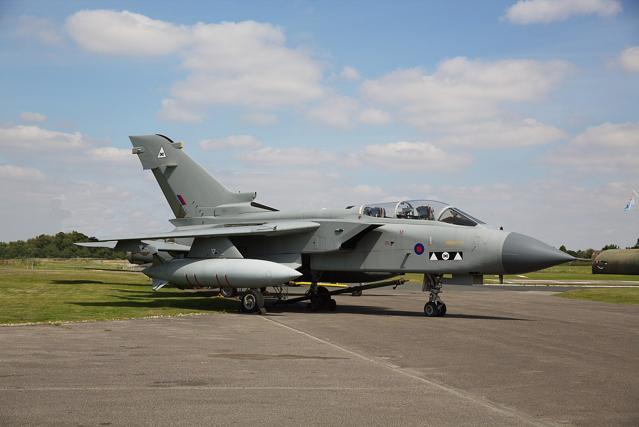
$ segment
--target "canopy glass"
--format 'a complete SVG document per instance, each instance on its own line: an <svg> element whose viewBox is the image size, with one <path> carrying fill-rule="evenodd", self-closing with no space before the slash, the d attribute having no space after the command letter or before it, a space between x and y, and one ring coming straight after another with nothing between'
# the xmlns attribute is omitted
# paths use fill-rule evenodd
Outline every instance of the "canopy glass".
<svg viewBox="0 0 639 427"><path fill-rule="evenodd" d="M359 210L359 214L374 217L423 220L439 221L457 225L468 226L474 226L485 223L446 203L433 200L403 200L398 202L385 202L362 205Z"/></svg>

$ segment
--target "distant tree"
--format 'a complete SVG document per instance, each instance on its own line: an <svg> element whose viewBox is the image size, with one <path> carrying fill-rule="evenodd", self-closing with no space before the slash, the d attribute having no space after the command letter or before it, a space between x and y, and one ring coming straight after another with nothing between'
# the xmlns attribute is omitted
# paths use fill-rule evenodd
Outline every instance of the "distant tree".
<svg viewBox="0 0 639 427"><path fill-rule="evenodd" d="M606 244L602 249L602 251L610 249L619 249L619 246L615 244Z"/></svg>
<svg viewBox="0 0 639 427"><path fill-rule="evenodd" d="M573 250L567 249L565 245L560 245L559 250L571 255L577 258L588 259L592 258L592 257L594 250L591 248L584 250Z"/></svg>
<svg viewBox="0 0 639 427"><path fill-rule="evenodd" d="M0 242L0 259L21 258L73 258L77 257L90 258L119 259L124 258L125 254L121 252L116 252L107 248L87 248L74 245L75 242L84 242L98 240L93 237L90 237L75 231L68 233L58 233L54 236L46 235L40 235L34 238L23 241L22 240L11 242Z"/></svg>
<svg viewBox="0 0 639 427"><path fill-rule="evenodd" d="M567 249L565 245L561 245L559 248L559 250L564 252L572 256L577 257L578 257L577 252L572 250Z"/></svg>
<svg viewBox="0 0 639 427"><path fill-rule="evenodd" d="M627 248L630 249L639 249L639 239L638 237L636 244L634 246Z"/></svg>

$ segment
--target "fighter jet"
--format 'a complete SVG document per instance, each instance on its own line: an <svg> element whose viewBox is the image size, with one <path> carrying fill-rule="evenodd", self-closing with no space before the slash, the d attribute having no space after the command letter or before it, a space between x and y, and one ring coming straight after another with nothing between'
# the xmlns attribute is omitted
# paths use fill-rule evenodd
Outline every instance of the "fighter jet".
<svg viewBox="0 0 639 427"><path fill-rule="evenodd" d="M423 310L428 317L445 315L447 308L440 295L444 283L483 284L483 275L525 273L570 261L574 258L534 238L490 226L456 207L434 200L403 200L395 202L373 203L336 209L284 211L256 202L256 192L231 192L183 152L183 144L158 134L131 137L132 153L138 156L144 169L152 171L175 216L172 230L141 235L108 237L90 245L105 245L130 252L130 258L149 264L142 272L151 277L154 289L169 284L182 288L219 288L229 290L240 290L240 309L245 312L264 311L264 291L270 286L269 295L276 295L279 301L285 301L287 286L297 281L310 281L309 291L303 296L288 301L308 300L312 310L333 309L337 306L331 295L384 286L398 286L403 280L394 278L409 273L423 274L423 290L429 294ZM332 292L317 283L321 281L336 281L354 285Z"/></svg>

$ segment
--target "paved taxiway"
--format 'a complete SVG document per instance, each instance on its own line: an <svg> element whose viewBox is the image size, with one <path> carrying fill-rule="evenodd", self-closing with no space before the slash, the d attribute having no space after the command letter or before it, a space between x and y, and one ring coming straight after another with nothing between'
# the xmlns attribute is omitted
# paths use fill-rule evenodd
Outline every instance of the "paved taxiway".
<svg viewBox="0 0 639 427"><path fill-rule="evenodd" d="M384 289L365 293L363 297L339 296L337 313L309 313L300 306L274 311L267 316L231 314L42 326L0 327L0 425L43 424L104 425L158 425L229 424L298 425L304 424L435 425L639 425L639 307L555 298L546 292L448 287L444 295L449 314L444 318L425 318L421 313L424 295L413 289Z"/></svg>

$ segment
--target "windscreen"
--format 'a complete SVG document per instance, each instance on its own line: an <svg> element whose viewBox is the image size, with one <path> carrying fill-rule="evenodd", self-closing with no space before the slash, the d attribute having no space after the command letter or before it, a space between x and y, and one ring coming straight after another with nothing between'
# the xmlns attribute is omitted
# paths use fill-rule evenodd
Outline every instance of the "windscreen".
<svg viewBox="0 0 639 427"><path fill-rule="evenodd" d="M452 224L466 226L475 226L483 222L446 203L433 200L403 200L398 202L385 202L362 205L359 211L361 215L382 218L412 219L421 220L439 221Z"/></svg>

